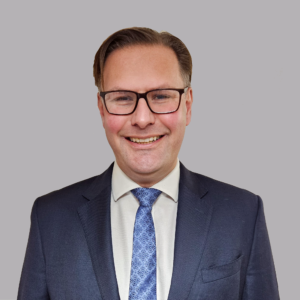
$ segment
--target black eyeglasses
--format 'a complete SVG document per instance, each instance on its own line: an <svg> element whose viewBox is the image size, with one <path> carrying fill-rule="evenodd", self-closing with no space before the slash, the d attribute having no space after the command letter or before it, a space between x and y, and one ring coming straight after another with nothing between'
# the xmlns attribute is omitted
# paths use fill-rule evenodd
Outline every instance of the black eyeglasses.
<svg viewBox="0 0 300 300"><path fill-rule="evenodd" d="M131 91L123 90L114 91L100 92L100 96L103 98L106 109L110 114L119 115L128 115L133 113L136 109L140 98L144 98L149 108L152 113L161 114L167 114L175 112L179 109L182 94L187 91L188 87L183 88L185 89L158 89L149 91L145 93L139 93Z"/></svg>

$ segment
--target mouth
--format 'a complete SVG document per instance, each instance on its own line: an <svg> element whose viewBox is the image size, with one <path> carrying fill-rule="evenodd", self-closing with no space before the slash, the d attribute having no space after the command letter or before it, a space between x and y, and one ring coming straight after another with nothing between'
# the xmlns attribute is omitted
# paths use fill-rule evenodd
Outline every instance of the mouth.
<svg viewBox="0 0 300 300"><path fill-rule="evenodd" d="M162 135L158 136L155 136L144 139L137 138L131 137L126 137L126 139L134 143L141 144L150 144L162 138L164 136Z"/></svg>

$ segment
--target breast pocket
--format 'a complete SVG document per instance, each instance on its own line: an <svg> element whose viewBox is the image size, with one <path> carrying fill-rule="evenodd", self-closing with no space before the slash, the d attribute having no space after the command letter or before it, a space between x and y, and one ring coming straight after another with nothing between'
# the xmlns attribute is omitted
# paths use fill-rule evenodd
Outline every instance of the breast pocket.
<svg viewBox="0 0 300 300"><path fill-rule="evenodd" d="M243 255L242 255L235 260L227 264L219 266L215 266L210 268L204 269L202 269L202 279L204 283L207 283L215 281L226 278L232 276L236 274L240 271L241 267L242 259Z"/></svg>

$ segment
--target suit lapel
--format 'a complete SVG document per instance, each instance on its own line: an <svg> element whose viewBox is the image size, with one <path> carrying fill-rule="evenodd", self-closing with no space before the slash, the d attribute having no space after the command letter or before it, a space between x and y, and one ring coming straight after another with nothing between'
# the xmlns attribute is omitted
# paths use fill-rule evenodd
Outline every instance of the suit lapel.
<svg viewBox="0 0 300 300"><path fill-rule="evenodd" d="M212 206L205 196L208 190L199 179L197 175L189 171L181 164L180 169L180 174L179 195L176 228L173 271L171 285L168 300L182 300L187 299L192 287L200 263L206 240L212 212Z"/></svg>
<svg viewBox="0 0 300 300"><path fill-rule="evenodd" d="M112 244L111 231L110 205L111 197L111 180L113 163L108 170L101 175L97 177L83 196L89 201L77 209L84 231L90 254L94 270L102 298L104 299L119 300L119 295L117 282L114 265Z"/></svg>

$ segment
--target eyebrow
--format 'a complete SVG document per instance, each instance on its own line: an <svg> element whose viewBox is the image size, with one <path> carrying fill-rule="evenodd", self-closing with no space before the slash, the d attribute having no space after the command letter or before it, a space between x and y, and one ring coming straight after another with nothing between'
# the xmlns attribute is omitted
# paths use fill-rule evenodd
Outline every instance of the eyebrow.
<svg viewBox="0 0 300 300"><path fill-rule="evenodd" d="M155 87L147 89L146 91L149 91L159 89L177 88L178 87L173 87L168 84L162 84L160 85L159 85ZM124 88L123 88L119 86L116 86L112 87L109 91L127 90L131 90L132 89Z"/></svg>

